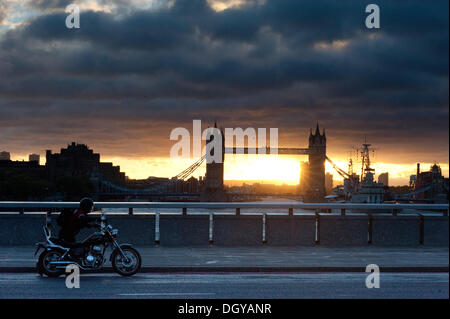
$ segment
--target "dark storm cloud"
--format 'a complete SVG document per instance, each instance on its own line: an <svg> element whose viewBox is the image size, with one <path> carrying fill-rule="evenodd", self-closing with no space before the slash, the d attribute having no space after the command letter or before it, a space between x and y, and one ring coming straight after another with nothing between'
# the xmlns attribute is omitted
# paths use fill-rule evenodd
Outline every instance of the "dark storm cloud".
<svg viewBox="0 0 450 319"><path fill-rule="evenodd" d="M144 154L153 145L152 154L167 155L168 137L171 129L181 125L190 127L192 119L218 120L226 126L280 127L280 144L303 146L306 129L320 119L330 132L330 149L342 154L351 145L359 143L364 131L378 142L395 150L395 143L403 143L405 153L415 154L421 149L440 157L439 161L448 161L448 102L448 1L377 1L381 9L381 30L369 30L364 27L365 5L360 1L310 1L268 0L262 5L252 4L215 13L204 0L176 0L173 6L162 6L155 10L130 9L124 14L87 11L81 11L81 29L69 30L64 25L65 13L43 13L25 24L4 34L0 40L0 125L5 128L0 135L10 149L35 138L43 148L54 138L57 142L79 136L99 145L105 143L111 146L111 155L118 150ZM35 8L48 9L66 5L65 1L43 0L35 2ZM121 8L127 7L127 0L114 1ZM126 139L133 139L137 142L130 146Z"/></svg>
<svg viewBox="0 0 450 319"><path fill-rule="evenodd" d="M6 19L7 15L7 4L6 0L0 0L0 25Z"/></svg>
<svg viewBox="0 0 450 319"><path fill-rule="evenodd" d="M64 8L70 4L75 2L72 0L28 0L28 5L33 8L38 9L44 10L47 9L60 9Z"/></svg>

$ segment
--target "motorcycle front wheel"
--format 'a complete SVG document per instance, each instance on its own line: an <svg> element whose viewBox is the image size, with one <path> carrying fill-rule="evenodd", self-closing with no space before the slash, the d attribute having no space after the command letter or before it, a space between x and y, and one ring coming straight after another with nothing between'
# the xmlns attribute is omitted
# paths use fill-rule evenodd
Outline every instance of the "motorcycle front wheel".
<svg viewBox="0 0 450 319"><path fill-rule="evenodd" d="M113 252L111 257L112 265L113 269L119 274L123 276L131 276L135 274L140 270L142 261L139 252L135 249L131 247L121 247L123 252L124 258L117 249Z"/></svg>
<svg viewBox="0 0 450 319"><path fill-rule="evenodd" d="M64 269L56 268L56 266L52 265L50 265L50 262L55 261L59 261L62 255L62 253L58 251L54 250L46 250L40 254L37 266L40 273L42 272L43 273L49 277L57 277L63 274L64 273Z"/></svg>

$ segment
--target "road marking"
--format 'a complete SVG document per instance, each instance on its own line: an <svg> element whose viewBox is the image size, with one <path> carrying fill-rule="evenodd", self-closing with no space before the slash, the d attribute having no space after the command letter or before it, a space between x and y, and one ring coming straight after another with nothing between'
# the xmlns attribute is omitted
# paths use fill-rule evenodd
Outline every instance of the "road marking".
<svg viewBox="0 0 450 319"><path fill-rule="evenodd" d="M119 296L145 296L166 295L216 295L216 293L188 293L190 292L182 293L166 293L160 292L162 293L138 293L120 294L116 294Z"/></svg>

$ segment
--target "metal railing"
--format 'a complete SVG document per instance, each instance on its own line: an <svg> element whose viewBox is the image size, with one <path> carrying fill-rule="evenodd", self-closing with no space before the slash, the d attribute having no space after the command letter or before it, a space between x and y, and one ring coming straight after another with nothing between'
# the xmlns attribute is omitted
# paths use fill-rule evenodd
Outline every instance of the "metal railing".
<svg viewBox="0 0 450 319"><path fill-rule="evenodd" d="M368 243L372 243L373 223L373 215L381 213L388 213L395 216L402 212L408 215L412 214L419 218L419 233L418 242L424 244L424 216L429 215L448 216L449 204L363 204L341 203L302 203L280 202L234 202L230 203L210 202L96 202L94 208L103 210L109 215L137 215L146 214L155 215L154 222L154 238L151 242L160 243L160 221L163 215L178 215L182 218L187 215L209 215L209 243L215 243L214 232L216 220L215 215L232 215L236 222L245 217L239 217L239 215L260 215L262 219L262 243L267 243L267 233L266 224L271 215L286 215L293 216L287 218L297 218L293 215L305 215L314 216L314 240L316 244L320 243L321 213L333 213L338 215L345 215L362 214L368 216L367 231ZM30 201L10 202L0 202L0 227L2 223L1 218L2 211L22 214L29 213L47 214L46 222L50 221L52 215L64 208L75 208L79 207L79 202L34 202ZM108 209L120 209L123 211L108 211ZM138 211L139 209L148 211L146 212Z"/></svg>
<svg viewBox="0 0 450 319"><path fill-rule="evenodd" d="M316 213L338 211L342 216L349 212L359 212L382 213L390 212L394 215L406 211L418 211L422 213L433 212L438 212L448 217L449 204L367 204L345 203L301 203L279 202L95 202L95 209L115 209L119 208L124 209L128 209L128 213L132 215L135 209L180 209L183 215L188 214L188 210L202 209L213 210L234 209L238 216L242 209L283 210L291 216L294 209L310 210ZM56 212L61 209L66 208L78 208L79 202L47 202L25 201L0 201L0 209L22 213L31 209L42 211Z"/></svg>

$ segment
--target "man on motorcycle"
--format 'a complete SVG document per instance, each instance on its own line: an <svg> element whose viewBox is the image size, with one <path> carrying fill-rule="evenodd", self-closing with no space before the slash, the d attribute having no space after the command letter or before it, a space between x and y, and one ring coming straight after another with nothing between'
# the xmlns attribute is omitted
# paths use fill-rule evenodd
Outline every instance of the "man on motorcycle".
<svg viewBox="0 0 450 319"><path fill-rule="evenodd" d="M44 234L47 241L37 243L37 248L35 255L42 249L44 250L39 256L37 264L37 271L50 277L57 277L63 274L67 265L74 264L83 269L97 270L102 267L106 259L104 255L107 247L110 246L112 250L110 258L113 269L118 273L124 276L131 276L138 272L141 268L142 260L138 251L128 244L119 245L116 240L118 231L108 224L104 215L100 218L101 224L98 223L99 218L92 217L87 215L93 210L94 204L93 200L89 198L83 198L80 202L80 207L74 211L68 210L63 210L59 216L57 222L62 228L59 235L59 239L51 237L48 222L44 228ZM102 231L93 233L80 243L75 243L75 237L83 227L99 227Z"/></svg>
<svg viewBox="0 0 450 319"><path fill-rule="evenodd" d="M58 221L58 224L60 224L61 228L59 235L59 239L61 239L68 243L75 243L75 236L79 233L81 229L87 227L89 228L97 226L98 218L94 217L88 215L92 210L94 206L94 201L90 198L83 198L80 202L79 208L72 212L62 212Z"/></svg>

